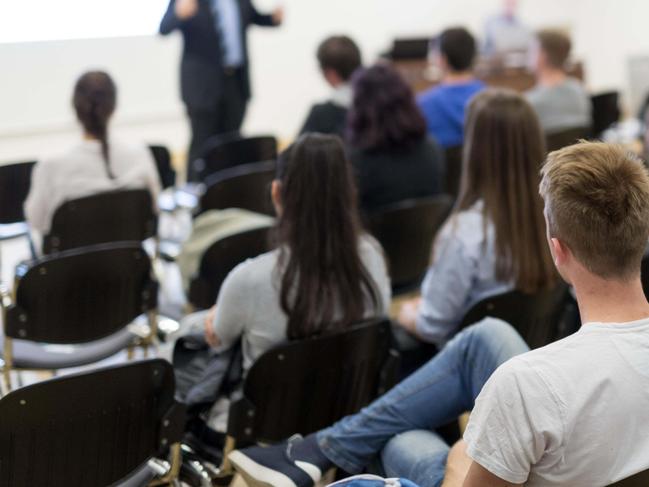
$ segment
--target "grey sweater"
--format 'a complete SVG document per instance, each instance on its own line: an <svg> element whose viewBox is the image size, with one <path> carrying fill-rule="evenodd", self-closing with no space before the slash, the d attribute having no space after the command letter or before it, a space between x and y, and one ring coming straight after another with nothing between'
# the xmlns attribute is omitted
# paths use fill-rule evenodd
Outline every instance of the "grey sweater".
<svg viewBox="0 0 649 487"><path fill-rule="evenodd" d="M275 270L279 254L277 249L244 262L236 267L228 276L222 286L217 300L214 327L223 347L229 347L241 337L244 360L244 370L248 370L259 356L274 346L286 341L287 318L280 305L280 285L278 275ZM391 296L390 282L381 247L373 238L367 236L360 239L359 248L362 261L375 283L380 296L384 316L388 315ZM365 317L376 314L370 309Z"/></svg>

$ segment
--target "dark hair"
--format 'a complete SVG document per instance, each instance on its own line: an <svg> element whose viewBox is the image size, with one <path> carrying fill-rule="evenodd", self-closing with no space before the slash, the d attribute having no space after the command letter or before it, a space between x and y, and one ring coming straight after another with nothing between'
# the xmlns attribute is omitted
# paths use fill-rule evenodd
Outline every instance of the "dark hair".
<svg viewBox="0 0 649 487"><path fill-rule="evenodd" d="M570 54L571 48L571 42L569 37L564 33L558 30L551 29L547 29L537 32L537 37L540 47L545 54L548 64L556 68L564 69L566 63Z"/></svg>
<svg viewBox="0 0 649 487"><path fill-rule="evenodd" d="M100 141L107 174L111 179L115 178L110 168L107 129L108 122L116 107L116 87L112 79L107 73L98 71L84 73L77 81L74 89L73 102L77 117L87 134L95 137Z"/></svg>
<svg viewBox="0 0 649 487"><path fill-rule="evenodd" d="M388 65L378 64L369 68L357 71L352 78L353 96L352 104L348 113L347 136L349 143L354 147L365 150L388 150L409 147L423 138L426 133L426 122L416 104L413 92L397 71Z"/></svg>
<svg viewBox="0 0 649 487"><path fill-rule="evenodd" d="M436 44L439 51L445 58L451 70L456 71L465 71L470 69L474 62L476 55L476 42L474 38L468 30L462 27L446 28L439 36Z"/></svg>
<svg viewBox="0 0 649 487"><path fill-rule="evenodd" d="M475 96L469 104L466 122L461 188L455 212L467 210L479 200L483 202L484 219L491 222L495 231L496 275L499 280L515 282L517 289L531 293L548 288L556 282L557 276L547 244L542 201L538 193L540 179L539 170L545 155L545 145L542 131L536 114L527 101L518 94L510 90L488 89Z"/></svg>
<svg viewBox="0 0 649 487"><path fill-rule="evenodd" d="M346 36L331 36L324 40L319 46L317 52L317 57L321 70L330 69L334 71L345 81L349 80L354 71L361 66L361 54L359 49L355 42L350 38Z"/></svg>
<svg viewBox="0 0 649 487"><path fill-rule="evenodd" d="M341 140L335 136L319 134L305 134L279 157L277 179L280 183L281 210L277 226L277 236L280 252L277 270L281 273L280 305L288 317L287 335L289 339L299 339L339 330L363 318L368 298L378 312L380 305L375 283L362 262L359 253L360 224L356 202L357 196L350 164L346 158Z"/></svg>

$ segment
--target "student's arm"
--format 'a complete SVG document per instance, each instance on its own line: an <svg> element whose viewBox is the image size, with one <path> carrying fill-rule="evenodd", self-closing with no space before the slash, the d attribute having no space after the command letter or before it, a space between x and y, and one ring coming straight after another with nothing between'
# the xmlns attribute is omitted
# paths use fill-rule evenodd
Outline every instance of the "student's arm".
<svg viewBox="0 0 649 487"><path fill-rule="evenodd" d="M508 482L492 474L470 458L466 452L466 444L463 440L459 440L451 449L448 456L444 480L441 487L517 487L522 485Z"/></svg>
<svg viewBox="0 0 649 487"><path fill-rule="evenodd" d="M441 345L453 334L459 325L465 311L467 300L477 272L477 261L467 248L461 235L448 228L443 228L444 233L436 244L434 262L427 272L422 285L422 299L415 322L406 325L407 329L424 341ZM453 225L448 221L446 225Z"/></svg>
<svg viewBox="0 0 649 487"><path fill-rule="evenodd" d="M536 366L531 366L524 354L506 362L495 371L484 386L476 400L464 437L467 446L466 454L473 460L463 487L471 487L524 485L534 468L548 452L561 457L565 434L564 422L565 410L555 395L548 378L543 376Z"/></svg>
<svg viewBox="0 0 649 487"><path fill-rule="evenodd" d="M233 269L224 281L219 292L216 304L213 310L212 333L206 333L206 340L214 346L229 348L242 336L249 320L247 312L250 308L250 302L255 299L248 290L248 280L249 276L248 263L244 262Z"/></svg>
<svg viewBox="0 0 649 487"><path fill-rule="evenodd" d="M502 479L493 474L476 462L472 462L465 480L461 487L520 487L524 484L513 484Z"/></svg>

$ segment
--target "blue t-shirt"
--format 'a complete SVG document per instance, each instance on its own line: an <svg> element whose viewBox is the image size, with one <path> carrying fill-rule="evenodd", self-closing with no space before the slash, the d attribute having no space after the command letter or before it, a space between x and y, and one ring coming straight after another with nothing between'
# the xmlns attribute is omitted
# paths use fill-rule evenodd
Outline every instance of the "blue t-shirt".
<svg viewBox="0 0 649 487"><path fill-rule="evenodd" d="M485 88L485 84L477 79L465 83L455 84L441 84L432 88L418 96L417 102L426 120L428 132L442 147L446 148L461 145L463 141L463 130L465 109L468 102L475 94Z"/></svg>

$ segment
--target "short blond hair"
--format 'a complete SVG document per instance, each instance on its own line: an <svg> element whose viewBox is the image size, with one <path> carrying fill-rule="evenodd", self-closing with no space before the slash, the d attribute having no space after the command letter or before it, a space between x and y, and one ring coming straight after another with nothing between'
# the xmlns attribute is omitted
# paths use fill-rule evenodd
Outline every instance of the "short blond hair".
<svg viewBox="0 0 649 487"><path fill-rule="evenodd" d="M550 235L557 238L567 246L575 256L590 272L603 278L627 280L639 275L641 260L649 238L649 175L641 160L622 147L600 142L582 142L549 154L541 172L540 193L544 200Z"/></svg>

